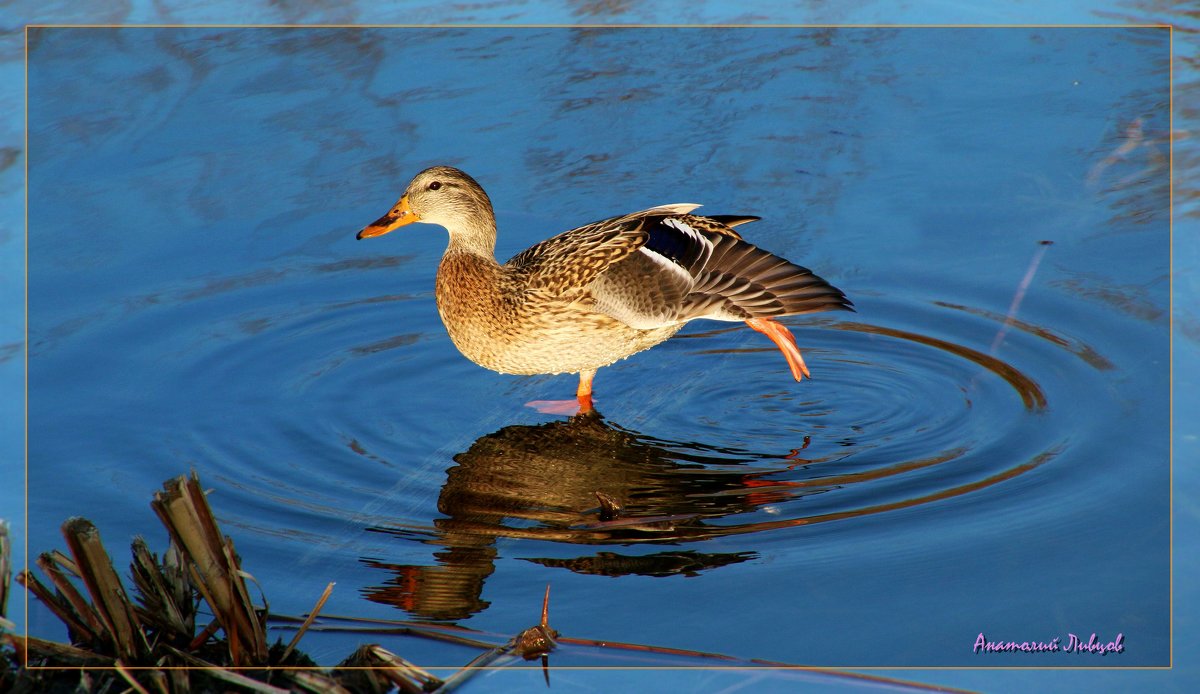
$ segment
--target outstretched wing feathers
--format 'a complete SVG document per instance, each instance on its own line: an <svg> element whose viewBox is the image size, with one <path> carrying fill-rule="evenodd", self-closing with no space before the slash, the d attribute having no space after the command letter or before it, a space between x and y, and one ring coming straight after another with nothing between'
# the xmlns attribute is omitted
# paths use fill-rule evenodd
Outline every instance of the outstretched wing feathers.
<svg viewBox="0 0 1200 694"><path fill-rule="evenodd" d="M697 205L682 204L661 206L579 227L536 245L511 259L507 264L527 276L527 289L561 295L576 292L591 299L595 309L638 329L652 329L700 318L739 320L837 309L854 310L842 292L808 270L746 242L731 226L753 221L758 217L728 215L708 217L689 214Z"/></svg>

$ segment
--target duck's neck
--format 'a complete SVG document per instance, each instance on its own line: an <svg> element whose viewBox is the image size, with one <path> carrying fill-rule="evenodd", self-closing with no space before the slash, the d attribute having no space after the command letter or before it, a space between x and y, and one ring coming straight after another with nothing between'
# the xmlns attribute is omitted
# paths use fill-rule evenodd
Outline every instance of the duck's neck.
<svg viewBox="0 0 1200 694"><path fill-rule="evenodd" d="M447 225L449 236L449 244L445 253L465 253L490 259L495 263L495 254L496 232L494 215L490 205L482 206L469 215L465 216L452 225Z"/></svg>

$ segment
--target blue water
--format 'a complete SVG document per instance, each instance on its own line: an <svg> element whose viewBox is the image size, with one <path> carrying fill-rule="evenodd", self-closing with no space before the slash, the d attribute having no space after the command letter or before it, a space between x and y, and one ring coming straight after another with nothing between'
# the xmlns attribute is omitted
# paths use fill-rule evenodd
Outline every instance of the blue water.
<svg viewBox="0 0 1200 694"><path fill-rule="evenodd" d="M1165 37L1154 30L253 30L46 31L31 54L30 88L30 548L57 547L56 524L74 513L95 519L113 550L156 525L144 504L162 479L197 468L247 564L280 612L302 613L330 579L339 583L327 613L439 619L506 634L528 625L546 582L553 586L553 622L567 633L818 665L1160 665L1168 663L1168 393ZM527 400L570 396L571 377L503 377L472 366L449 345L432 304L432 278L445 233L428 225L357 244L352 233L384 211L416 170L435 162L458 164L484 183L498 208L501 259L555 232L606 215L670 201L704 202L703 211L761 214L746 237L819 272L851 295L859 314L790 320L815 378L795 385L771 344L744 328L697 322L673 341L600 372L597 401L604 420L569 424L522 407ZM1128 652L1115 656L972 656L978 632L1009 640L1124 632ZM615 490L635 516L681 515L668 529L596 525L594 490ZM361 638L310 634L304 646L324 664L339 661ZM1101 166L1135 117L1144 119L1139 147L1112 166ZM458 664L461 656L416 645L421 663ZM30 631L58 636L53 618L34 609Z"/></svg>

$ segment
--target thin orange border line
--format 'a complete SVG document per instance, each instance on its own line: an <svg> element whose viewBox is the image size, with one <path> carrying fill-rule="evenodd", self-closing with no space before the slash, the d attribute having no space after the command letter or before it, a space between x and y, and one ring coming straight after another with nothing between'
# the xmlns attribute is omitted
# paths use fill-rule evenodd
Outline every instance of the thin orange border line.
<svg viewBox="0 0 1200 694"><path fill-rule="evenodd" d="M1174 151L1175 145L1174 110L1174 25L1169 29L1169 58L1168 63L1169 79L1168 161L1169 183L1168 194L1169 230L1168 253L1168 351L1169 387L1168 402L1169 500L1169 546L1170 550L1169 573L1169 663L1173 668L1174 660L1174 519L1174 336L1174 245Z"/></svg>
<svg viewBox="0 0 1200 694"><path fill-rule="evenodd" d="M948 666L775 666L761 665L727 666L560 666L560 670L786 670L851 672L855 670L990 671L1171 671L1174 666L1174 291L1174 61L1174 23L1144 24L757 24L24 24L25 202L25 341L25 428L25 570L29 572L29 467L28 454L29 274L28 269L29 247L29 97L29 29L88 28L135 29L144 28L234 28L238 29L283 28L315 29L430 28L599 28L610 29L633 28L904 28L999 28L1099 29L1158 28L1169 31L1168 58L1168 171L1169 175L1168 204L1168 270L1169 392L1168 396L1169 528L1169 621L1168 666ZM30 666L28 662L29 618L29 591L25 589L25 668L34 671L72 670L77 668ZM309 667L223 668L229 670L301 670L324 671L336 666L313 666ZM125 667L131 670L207 670L201 667ZM462 670L463 666L431 666L423 670ZM475 669L541 669L534 666L489 667ZM92 667L87 669L100 671L117 669L113 667ZM341 669L376 669L368 666Z"/></svg>

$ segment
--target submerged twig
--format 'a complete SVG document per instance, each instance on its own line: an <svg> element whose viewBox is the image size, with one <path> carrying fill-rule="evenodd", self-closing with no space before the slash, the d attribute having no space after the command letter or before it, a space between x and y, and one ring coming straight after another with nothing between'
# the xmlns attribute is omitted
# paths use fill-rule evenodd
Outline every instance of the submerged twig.
<svg viewBox="0 0 1200 694"><path fill-rule="evenodd" d="M541 620L538 624L519 633L504 644L495 647L477 657L446 680L434 693L445 694L453 690L475 675L478 671L487 667L504 657L519 656L525 660L542 659L542 665L547 684L549 684L548 655L557 645L558 632L548 626L548 606L550 586L547 585L541 613Z"/></svg>
<svg viewBox="0 0 1200 694"><path fill-rule="evenodd" d="M1005 322L995 336L989 350L989 354L994 355L1007 332L1015 320L1017 312L1027 290L1031 284L1042 259L1048 248L1053 242L1044 240L1039 242L1039 248L1035 253L1025 274L1018 286L1005 318Z"/></svg>
<svg viewBox="0 0 1200 694"><path fill-rule="evenodd" d="M470 648L487 649L492 648L494 644L484 641L442 631L437 627L423 628L410 626L358 627L323 625L310 626L310 631L339 633L356 633L377 636L412 636Z"/></svg>

